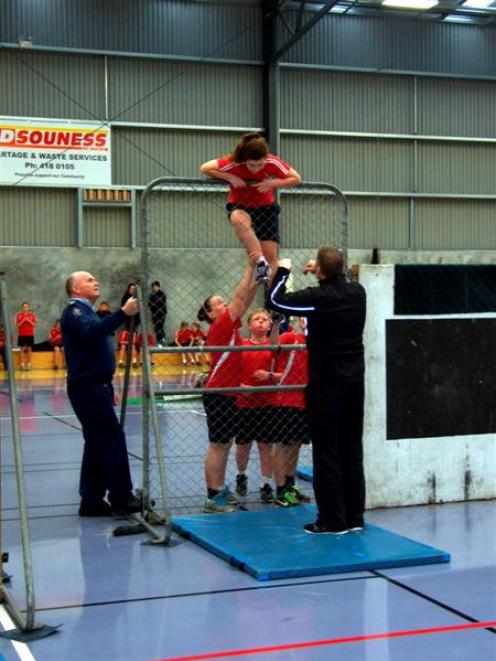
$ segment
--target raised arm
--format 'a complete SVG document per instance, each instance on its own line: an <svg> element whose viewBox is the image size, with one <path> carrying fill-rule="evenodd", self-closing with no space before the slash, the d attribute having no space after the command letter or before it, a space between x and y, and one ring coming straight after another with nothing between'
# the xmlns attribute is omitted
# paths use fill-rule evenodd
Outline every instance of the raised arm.
<svg viewBox="0 0 496 661"><path fill-rule="evenodd" d="M258 287L254 281L254 267L248 264L239 282L232 298L227 307L231 318L234 321L241 318L246 312L252 303Z"/></svg>
<svg viewBox="0 0 496 661"><path fill-rule="evenodd" d="M244 187L246 186L246 183L240 178L238 176L221 171L218 166L218 161L219 160L215 159L210 161L205 162L200 168L200 172L206 176L217 179L225 181L235 188Z"/></svg>

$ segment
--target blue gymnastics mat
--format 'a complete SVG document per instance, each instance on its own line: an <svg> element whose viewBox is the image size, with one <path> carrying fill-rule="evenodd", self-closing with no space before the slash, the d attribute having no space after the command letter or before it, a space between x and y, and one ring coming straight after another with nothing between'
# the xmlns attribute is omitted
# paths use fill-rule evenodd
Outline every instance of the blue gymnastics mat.
<svg viewBox="0 0 496 661"><path fill-rule="evenodd" d="M298 466L297 469L297 477L303 480L311 482L313 481L313 467L311 466Z"/></svg>
<svg viewBox="0 0 496 661"><path fill-rule="evenodd" d="M172 529L261 581L281 578L332 574L366 570L449 562L450 554L372 525L367 524L362 532L351 532L342 536L306 534L303 530L303 524L316 520L315 506L309 505L286 509L270 509L258 512L238 512L226 514L209 514L175 517L172 523Z"/></svg>

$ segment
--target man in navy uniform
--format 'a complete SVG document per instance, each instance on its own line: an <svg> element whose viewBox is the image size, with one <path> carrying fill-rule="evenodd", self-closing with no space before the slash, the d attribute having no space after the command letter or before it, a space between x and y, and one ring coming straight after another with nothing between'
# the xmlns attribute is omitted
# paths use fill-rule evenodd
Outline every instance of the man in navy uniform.
<svg viewBox="0 0 496 661"><path fill-rule="evenodd" d="M67 392L74 410L81 424L85 441L80 476L80 516L107 516L113 512L126 513L141 511L140 501L133 494L125 435L114 410L115 399L112 381L115 368L115 357L110 335L130 317L138 313L138 301L130 297L119 310L102 318L98 317L93 307L100 294L98 281L89 273L80 271L71 274L66 281L66 291L69 297L69 302L62 315L61 322L64 350L67 367Z"/></svg>

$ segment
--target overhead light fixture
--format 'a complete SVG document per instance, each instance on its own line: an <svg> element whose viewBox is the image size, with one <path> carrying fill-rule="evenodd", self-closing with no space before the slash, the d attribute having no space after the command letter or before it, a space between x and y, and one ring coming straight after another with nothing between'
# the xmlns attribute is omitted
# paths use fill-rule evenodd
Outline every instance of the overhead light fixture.
<svg viewBox="0 0 496 661"><path fill-rule="evenodd" d="M466 0L466 1L462 3L462 6L467 8L478 9L485 9L492 5L494 0Z"/></svg>
<svg viewBox="0 0 496 661"><path fill-rule="evenodd" d="M439 0L383 0L382 5L384 7L388 7L405 9L420 10L428 10L437 5Z"/></svg>

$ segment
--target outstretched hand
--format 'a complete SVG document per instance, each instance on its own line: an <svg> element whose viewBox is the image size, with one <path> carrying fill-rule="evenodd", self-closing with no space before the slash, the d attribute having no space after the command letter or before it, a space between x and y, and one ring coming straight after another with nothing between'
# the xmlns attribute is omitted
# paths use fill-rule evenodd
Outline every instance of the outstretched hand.
<svg viewBox="0 0 496 661"><path fill-rule="evenodd" d="M307 262L303 269L303 274L306 275L309 273L315 273L316 266L316 262L313 258Z"/></svg>
<svg viewBox="0 0 496 661"><path fill-rule="evenodd" d="M130 297L124 304L121 309L128 316L133 316L137 314L139 309L138 300L134 297Z"/></svg>

